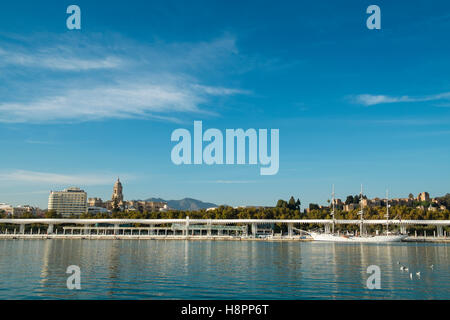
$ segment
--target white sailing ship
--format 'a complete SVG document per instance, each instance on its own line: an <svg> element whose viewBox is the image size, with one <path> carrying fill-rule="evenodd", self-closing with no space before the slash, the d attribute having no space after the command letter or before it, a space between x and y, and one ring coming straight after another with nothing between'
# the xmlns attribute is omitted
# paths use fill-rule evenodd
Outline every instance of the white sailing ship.
<svg viewBox="0 0 450 320"><path fill-rule="evenodd" d="M335 233L334 228L336 220L335 217L335 209L334 188L333 184L332 199L333 208L331 214L333 220L332 225L332 233L323 233L309 232L310 236L316 241L342 242L365 243L376 243L395 242L399 242L408 237L408 235L400 234L393 234L389 232L389 208L388 193L386 193L386 209L387 207L386 216L386 235L375 235L373 236L365 234L363 221L364 219L363 215L364 213L362 202L362 187L361 185L360 200L360 210L358 213L360 216L360 235L343 234Z"/></svg>

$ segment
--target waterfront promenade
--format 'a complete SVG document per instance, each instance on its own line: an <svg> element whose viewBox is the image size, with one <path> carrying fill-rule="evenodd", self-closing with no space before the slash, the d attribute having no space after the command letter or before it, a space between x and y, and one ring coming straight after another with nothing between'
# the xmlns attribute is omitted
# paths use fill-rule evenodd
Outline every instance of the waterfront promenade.
<svg viewBox="0 0 450 320"><path fill-rule="evenodd" d="M112 234L104 235L106 234L92 234L88 235L84 234L0 234L0 240L4 240L8 239L12 240L17 239L35 240L52 239L71 239L94 240L206 240L229 241L312 241L312 238L300 236L286 237L288 236L272 236L262 237L242 236L212 235L214 236L200 235L190 235L186 236L182 235L147 235L125 234L114 235Z"/></svg>
<svg viewBox="0 0 450 320"><path fill-rule="evenodd" d="M42 233L38 234L0 234L0 240L17 240L21 239L26 240L66 239L93 240L185 240L200 241L204 240L225 241L287 241L291 242L300 241L313 241L312 237L304 236L266 236L262 237L244 236L221 236L215 235L211 236L203 235L186 236L180 235L147 235L125 234L115 235L111 234L107 235L102 234L96 235L98 234L47 234ZM450 243L450 237L422 236L411 236L403 240L403 242L443 243Z"/></svg>
<svg viewBox="0 0 450 320"><path fill-rule="evenodd" d="M379 225L381 230L387 225L397 227L401 234L408 234L407 228L415 225L434 226L434 231L424 231L423 235L411 234L405 241L431 242L429 241L446 242L450 239L444 227L450 226L450 220L343 220L321 219L300 219L294 220L282 219L192 219L184 219L0 219L0 225L5 225L0 235L0 239L131 239L154 240L160 239L175 240L246 240L293 241L309 241L308 232L302 229L302 225L310 225L323 226L324 232L328 234L334 225L358 225L363 232L367 226ZM287 224L287 233L275 234L268 226L275 224Z"/></svg>

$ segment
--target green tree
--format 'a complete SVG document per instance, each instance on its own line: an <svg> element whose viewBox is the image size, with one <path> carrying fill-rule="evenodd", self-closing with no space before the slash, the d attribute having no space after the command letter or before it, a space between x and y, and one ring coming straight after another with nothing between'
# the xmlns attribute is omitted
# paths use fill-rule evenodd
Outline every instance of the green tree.
<svg viewBox="0 0 450 320"><path fill-rule="evenodd" d="M113 213L116 212L118 212L120 208L119 207L118 199L116 198L114 198L112 205L112 209Z"/></svg>
<svg viewBox="0 0 450 320"><path fill-rule="evenodd" d="M347 196L345 203L346 205L354 203L354 200L352 195L348 195L350 196Z"/></svg>
<svg viewBox="0 0 450 320"><path fill-rule="evenodd" d="M296 208L296 209L300 211L301 206L301 202L298 198L295 204Z"/></svg>
<svg viewBox="0 0 450 320"><path fill-rule="evenodd" d="M49 219L52 218L59 218L62 216L57 214L56 210L52 210L54 209L50 210L49 210L45 212L44 217Z"/></svg>
<svg viewBox="0 0 450 320"><path fill-rule="evenodd" d="M288 204L285 200L279 199L276 205L276 207L281 208L285 208L289 205Z"/></svg>
<svg viewBox="0 0 450 320"><path fill-rule="evenodd" d="M290 209L295 210L296 208L296 202L293 196L291 196L289 200L287 208L288 207Z"/></svg>

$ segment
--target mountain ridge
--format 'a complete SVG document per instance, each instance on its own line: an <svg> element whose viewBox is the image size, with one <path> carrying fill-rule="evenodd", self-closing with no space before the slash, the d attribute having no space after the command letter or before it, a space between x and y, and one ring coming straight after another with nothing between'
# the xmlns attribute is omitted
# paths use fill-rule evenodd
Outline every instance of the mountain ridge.
<svg viewBox="0 0 450 320"><path fill-rule="evenodd" d="M205 209L213 207L219 207L216 204L208 202L204 202L200 200L192 198L185 198L178 200L165 200L161 198L157 198L151 197L152 198L145 199L145 201L164 202L166 202L169 207L169 208L177 210L194 211L202 209Z"/></svg>

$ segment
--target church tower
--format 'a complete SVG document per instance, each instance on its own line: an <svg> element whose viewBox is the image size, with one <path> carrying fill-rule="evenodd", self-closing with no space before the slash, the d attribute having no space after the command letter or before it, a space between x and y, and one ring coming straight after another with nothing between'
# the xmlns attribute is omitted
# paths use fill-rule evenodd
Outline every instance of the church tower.
<svg viewBox="0 0 450 320"><path fill-rule="evenodd" d="M118 178L114 185L112 197L112 202L114 202L116 200L118 204L121 204L123 201L123 195L122 191L123 191L122 185L119 179L120 178Z"/></svg>

